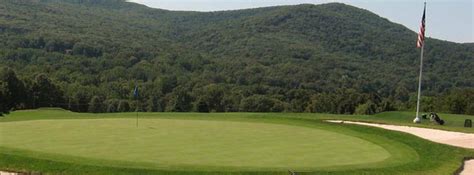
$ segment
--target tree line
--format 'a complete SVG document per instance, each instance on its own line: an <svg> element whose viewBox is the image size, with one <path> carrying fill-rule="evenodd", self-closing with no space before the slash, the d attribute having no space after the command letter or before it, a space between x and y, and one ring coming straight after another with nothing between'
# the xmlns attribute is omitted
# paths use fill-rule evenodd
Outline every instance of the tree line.
<svg viewBox="0 0 474 175"><path fill-rule="evenodd" d="M280 95L253 93L251 89L235 88L220 84L211 84L194 88L178 85L176 77L161 78L161 83L153 84L142 82L138 83L139 91L139 96L135 99L132 92L135 83L131 82L122 83L124 98L114 98L100 93L108 90L84 88L75 89L73 94L64 92L65 86L49 78L47 74L42 73L36 75L32 78L23 77L19 78L14 70L10 68L2 68L0 75L0 109L3 114L7 113L11 110L26 109L33 109L43 107L59 107L78 112L102 113L143 111L150 112L306 112L348 114L373 114L386 111L401 110L413 110L416 103L416 97L414 93L404 92L400 90L393 96L383 97L375 93L361 93L354 89L339 89L333 92L325 92L321 93L300 89L295 89ZM444 94L437 96L422 96L422 111L445 112L459 114L474 114L474 88L464 88L462 89L454 89ZM271 87L254 87L263 92L272 91Z"/></svg>
<svg viewBox="0 0 474 175"><path fill-rule="evenodd" d="M390 110L413 110L416 102L416 91L419 51L413 44L416 40L416 33L365 10L338 3L319 5L299 5L219 12L179 12L154 9L120 0L45 0L41 1L5 1L1 2L0 29L1 109L5 112L12 109L28 109L54 106L81 112L172 111L215 112L315 112L349 114L370 114ZM474 79L474 45L453 43L427 38L425 51L426 57L423 85L423 110L428 111L472 114L472 91ZM133 98L132 91L137 84L141 93L138 99Z"/></svg>

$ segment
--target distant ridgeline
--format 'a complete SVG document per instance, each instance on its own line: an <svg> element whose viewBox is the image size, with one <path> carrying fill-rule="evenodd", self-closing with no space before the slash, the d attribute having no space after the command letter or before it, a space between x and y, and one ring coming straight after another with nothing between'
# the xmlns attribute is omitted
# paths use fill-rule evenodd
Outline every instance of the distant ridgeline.
<svg viewBox="0 0 474 175"><path fill-rule="evenodd" d="M416 102L417 73L419 62L419 51L416 47L416 33L401 25L393 23L368 11L339 3L286 6L216 12L190 12L155 9L122 0L0 0L0 111L55 106L81 112L162 111L198 111L202 112L245 111L354 113L369 114L390 110L412 110ZM428 38L426 42L422 110L427 111L474 114L474 45L455 43ZM139 97L135 99L132 92L137 84L139 88Z"/></svg>
<svg viewBox="0 0 474 175"><path fill-rule="evenodd" d="M23 0L21 1L28 2L33 2L50 3L54 2L59 3L63 3L61 2L70 3L84 4L93 5L114 5L121 4L127 2L126 0Z"/></svg>

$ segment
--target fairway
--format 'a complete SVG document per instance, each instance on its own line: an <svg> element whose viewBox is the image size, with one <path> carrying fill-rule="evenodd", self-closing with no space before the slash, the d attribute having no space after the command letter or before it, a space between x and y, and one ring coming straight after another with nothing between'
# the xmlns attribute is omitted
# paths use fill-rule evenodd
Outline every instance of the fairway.
<svg viewBox="0 0 474 175"><path fill-rule="evenodd" d="M81 120L48 120L1 123L2 133L2 141L1 146L18 148L46 153L52 153L89 158L149 163L164 167L175 166L237 167L251 169L292 169L301 170L322 167L372 163L382 161L390 157L390 153L380 146L358 138L338 133L312 128L277 124L242 122L194 120L148 119L140 121L140 125L136 128L134 119L83 119ZM359 157L356 160L350 157Z"/></svg>

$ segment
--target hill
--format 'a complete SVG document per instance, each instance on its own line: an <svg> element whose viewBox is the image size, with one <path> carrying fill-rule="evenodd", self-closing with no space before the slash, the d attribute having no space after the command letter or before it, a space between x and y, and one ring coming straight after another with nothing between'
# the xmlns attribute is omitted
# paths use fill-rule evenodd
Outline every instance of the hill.
<svg viewBox="0 0 474 175"><path fill-rule="evenodd" d="M3 69L3 82L12 81L7 75L18 78L25 92L3 92L5 98L16 102L2 107L31 108L47 106L60 106L76 111L107 112L134 110L136 106L148 111L273 111L351 113L357 112L370 113L391 110L405 110L413 108L416 86L420 51L415 48L416 33L365 10L339 3L287 6L216 12L190 12L155 9L121 0L26 0L19 1L1 0L0 5L0 59ZM473 96L474 69L473 44L459 44L427 38L424 87L424 110L458 113L474 113ZM139 100L134 102L132 92L135 84L139 85L140 95ZM5 89L14 86L4 82ZM25 94L15 99L12 94Z"/></svg>

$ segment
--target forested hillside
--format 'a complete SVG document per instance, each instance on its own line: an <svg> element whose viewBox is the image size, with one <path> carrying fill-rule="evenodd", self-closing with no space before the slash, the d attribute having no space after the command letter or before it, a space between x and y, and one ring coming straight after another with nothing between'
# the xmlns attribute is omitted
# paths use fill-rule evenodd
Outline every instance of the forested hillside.
<svg viewBox="0 0 474 175"><path fill-rule="evenodd" d="M416 33L401 25L393 23L368 11L339 3L287 6L216 12L190 12L161 10L119 0L0 0L0 111L19 109L57 106L81 112L166 111L179 111L220 112L245 111L355 113L369 114L390 110L412 110L415 104L419 61L419 50L415 47ZM426 40L422 108L427 111L474 114L474 45L448 42L430 38ZM132 91L137 84L140 92L138 99L134 99Z"/></svg>

